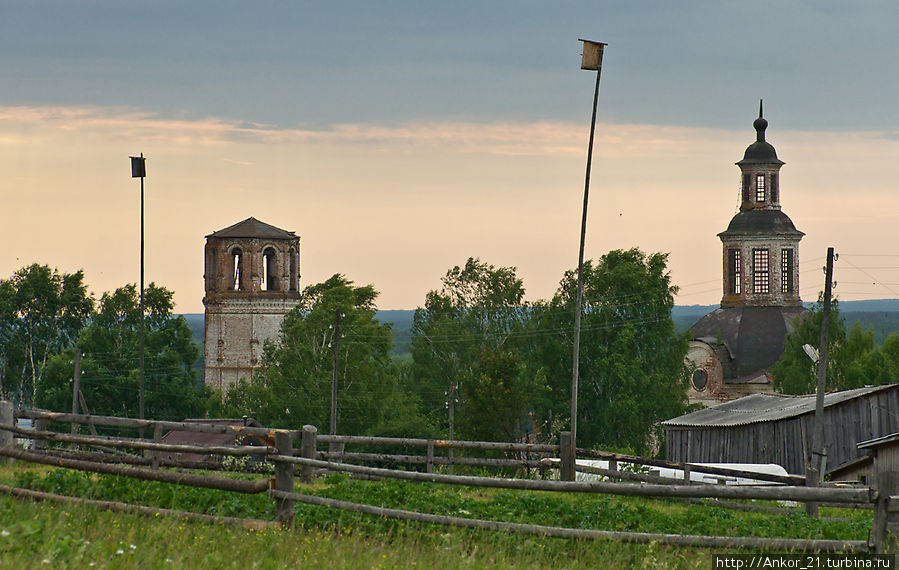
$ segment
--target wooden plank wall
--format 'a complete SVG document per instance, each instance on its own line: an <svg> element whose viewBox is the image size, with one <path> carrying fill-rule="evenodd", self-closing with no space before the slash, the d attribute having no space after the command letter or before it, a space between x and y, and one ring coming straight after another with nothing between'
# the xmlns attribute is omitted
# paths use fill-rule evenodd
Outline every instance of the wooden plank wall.
<svg viewBox="0 0 899 570"><path fill-rule="evenodd" d="M804 475L811 446L814 412L809 412L800 416L739 426L713 427L666 427L666 451L668 460L680 462L737 463L777 463L793 474ZM828 454L827 464L828 470L863 456L855 446L859 442L899 432L899 385L859 397L825 408L825 444Z"/></svg>

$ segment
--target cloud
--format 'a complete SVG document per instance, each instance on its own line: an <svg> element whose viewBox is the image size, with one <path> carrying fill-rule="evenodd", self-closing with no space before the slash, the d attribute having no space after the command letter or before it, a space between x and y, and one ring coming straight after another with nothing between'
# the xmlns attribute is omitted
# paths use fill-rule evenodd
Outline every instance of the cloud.
<svg viewBox="0 0 899 570"><path fill-rule="evenodd" d="M54 107L0 106L0 126L7 133L0 133L0 144L16 144L32 134L35 127L47 132L67 133L76 132L86 136L101 136L111 140L131 141L137 139L149 142L184 146L241 143L256 145L290 145L299 144L352 145L394 152L398 149L447 149L456 152L516 156L581 156L586 153L587 125L558 121L512 122L431 121L386 125L359 123L339 123L323 129L307 129L296 127L282 127L216 117L187 118L168 117L128 107ZM726 131L651 125L603 124L598 127L598 144L606 154L617 156L625 154L648 154L679 152L683 140L703 137L712 141L727 135ZM8 134L17 130L23 131L20 135Z"/></svg>

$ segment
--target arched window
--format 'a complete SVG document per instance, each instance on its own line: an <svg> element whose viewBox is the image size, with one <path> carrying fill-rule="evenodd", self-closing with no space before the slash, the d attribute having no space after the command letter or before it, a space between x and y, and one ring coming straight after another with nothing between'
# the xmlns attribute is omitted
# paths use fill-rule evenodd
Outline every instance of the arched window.
<svg viewBox="0 0 899 570"><path fill-rule="evenodd" d="M278 291L278 280L277 276L278 268L276 253L275 248L268 247L263 250L262 263L262 291Z"/></svg>
<svg viewBox="0 0 899 570"><path fill-rule="evenodd" d="M242 250L236 247L231 250L231 278L229 286L229 289L236 291L241 291L243 287L243 267Z"/></svg>

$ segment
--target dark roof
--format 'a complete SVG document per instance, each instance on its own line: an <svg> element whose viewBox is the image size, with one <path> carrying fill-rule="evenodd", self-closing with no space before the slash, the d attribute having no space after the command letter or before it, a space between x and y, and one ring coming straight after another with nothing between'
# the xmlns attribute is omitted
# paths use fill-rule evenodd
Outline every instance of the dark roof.
<svg viewBox="0 0 899 570"><path fill-rule="evenodd" d="M899 433L894 433L885 436L857 443L857 449L872 449L894 444L899 441Z"/></svg>
<svg viewBox="0 0 899 570"><path fill-rule="evenodd" d="M746 150L744 154L744 158L740 161L736 163L737 165L758 164L774 164L783 165L785 163L777 158L776 152L773 146L768 142L761 140L751 144Z"/></svg>
<svg viewBox="0 0 899 570"><path fill-rule="evenodd" d="M715 427L738 426L790 418L815 412L816 395L791 396L768 394L754 394L742 398L700 410L662 422L665 427ZM886 385L860 388L826 394L824 398L824 408L879 391L895 388L897 384Z"/></svg>
<svg viewBox="0 0 899 570"><path fill-rule="evenodd" d="M253 216L233 225L213 233L206 236L206 238L214 237L219 238L257 238L280 239L296 239L297 237L294 232L289 232L257 220Z"/></svg>
<svg viewBox="0 0 899 570"><path fill-rule="evenodd" d="M747 148L741 161L736 163L737 165L756 164L770 164L781 165L786 164L777 158L776 152L773 146L769 143L765 141L765 131L768 125L767 120L763 118L761 101L760 106L759 117L754 121L753 126L757 133L757 140Z"/></svg>
<svg viewBox="0 0 899 570"><path fill-rule="evenodd" d="M182 430L173 430L166 433L161 439L162 443L175 444L206 445L224 446L235 444L239 439L244 437L234 430L230 430L226 433L218 433L198 432ZM245 419L185 419L182 423L197 423L239 427L264 427L258 421L252 418ZM169 459L177 455L184 460L199 461L207 456L191 453L164 453L161 458Z"/></svg>
<svg viewBox="0 0 899 570"><path fill-rule="evenodd" d="M798 237L805 236L803 232L797 230L789 217L779 209L752 209L739 212L733 217L728 227L725 231L718 234L719 237L735 235L785 235Z"/></svg>
<svg viewBox="0 0 899 570"><path fill-rule="evenodd" d="M731 377L739 377L763 370L777 362L784 349L784 340L787 334L793 330L793 320L808 311L802 307L781 307L777 306L765 307L745 306L737 307L719 308L700 319L690 330L692 337L713 346L723 343L727 348L732 358L731 362L725 363L720 352L716 350L726 373L728 369L727 363L731 365Z"/></svg>

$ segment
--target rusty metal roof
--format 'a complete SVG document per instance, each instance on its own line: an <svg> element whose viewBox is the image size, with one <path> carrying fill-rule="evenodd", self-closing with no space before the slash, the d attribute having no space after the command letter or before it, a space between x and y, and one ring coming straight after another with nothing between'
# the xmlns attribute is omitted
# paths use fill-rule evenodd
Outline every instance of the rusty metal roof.
<svg viewBox="0 0 899 570"><path fill-rule="evenodd" d="M245 437L230 429L227 433L219 433L197 432L181 430L173 430L168 432L162 437L161 442L171 444L211 445L222 446L236 444L239 437ZM186 423L196 423L242 427L263 427L259 422L252 418L246 420L240 419L187 419L182 421ZM206 455L190 453L166 453L161 456L166 459L178 456L183 460L198 461L202 460Z"/></svg>
<svg viewBox="0 0 899 570"><path fill-rule="evenodd" d="M790 418L815 412L815 395L792 396L767 394L754 394L742 398L700 410L662 422L662 426L675 428L686 427L714 427L737 426ZM826 394L824 400L824 406L828 407L883 390L896 388L899 384L866 387Z"/></svg>
<svg viewBox="0 0 899 570"><path fill-rule="evenodd" d="M260 221L253 217L251 217L233 225L213 233L206 236L206 238L214 237L219 238L258 238L281 239L298 239L294 232L289 232Z"/></svg>

